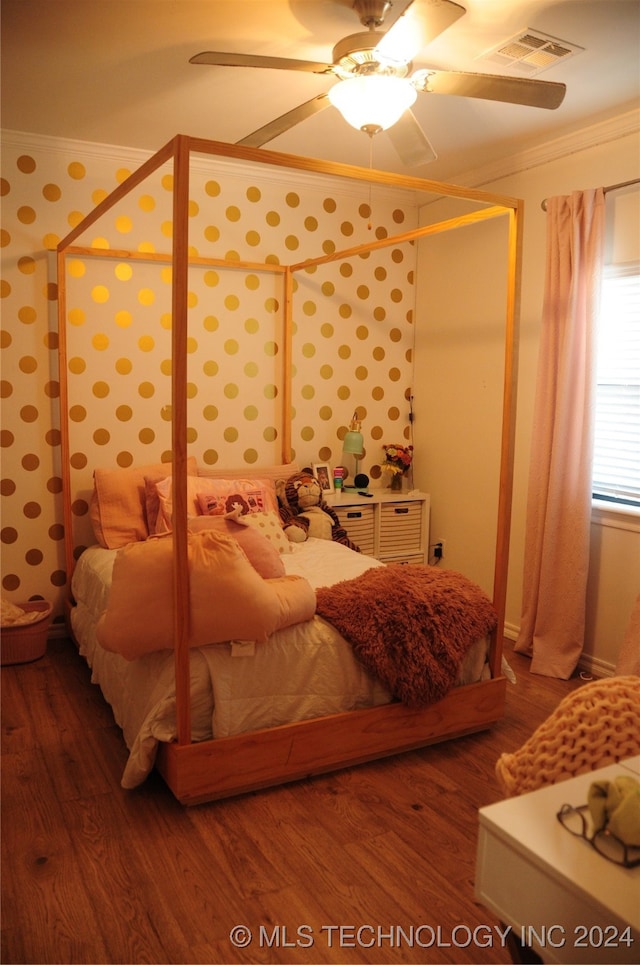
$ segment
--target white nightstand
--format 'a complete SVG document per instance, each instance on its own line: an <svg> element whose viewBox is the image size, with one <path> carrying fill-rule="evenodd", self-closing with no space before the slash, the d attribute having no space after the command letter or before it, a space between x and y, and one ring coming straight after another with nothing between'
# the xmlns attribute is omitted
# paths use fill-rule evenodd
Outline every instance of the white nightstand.
<svg viewBox="0 0 640 965"><path fill-rule="evenodd" d="M476 876L476 898L514 930L515 936L536 951L544 962L597 963L639 962L640 958L640 867L629 869L617 865L599 855L587 841L568 832L555 817L564 803L576 806L586 804L588 790L593 780L610 780L620 774L631 774L640 780L640 756L481 809L479 813L479 833Z"/></svg>
<svg viewBox="0 0 640 965"><path fill-rule="evenodd" d="M340 494L326 496L325 500L336 512L341 524L346 530L351 540L359 546L362 552L386 562L423 563L428 561L430 497L423 493L405 493L371 489L371 496L362 496L355 492L345 491Z"/></svg>

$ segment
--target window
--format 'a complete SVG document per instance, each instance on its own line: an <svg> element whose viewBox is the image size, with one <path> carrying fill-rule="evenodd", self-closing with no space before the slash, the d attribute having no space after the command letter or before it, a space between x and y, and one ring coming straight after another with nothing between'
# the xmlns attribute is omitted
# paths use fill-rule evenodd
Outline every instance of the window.
<svg viewBox="0 0 640 965"><path fill-rule="evenodd" d="M640 506L640 263L612 266L607 268L603 281L598 341L595 447L593 469L593 497L616 503Z"/></svg>

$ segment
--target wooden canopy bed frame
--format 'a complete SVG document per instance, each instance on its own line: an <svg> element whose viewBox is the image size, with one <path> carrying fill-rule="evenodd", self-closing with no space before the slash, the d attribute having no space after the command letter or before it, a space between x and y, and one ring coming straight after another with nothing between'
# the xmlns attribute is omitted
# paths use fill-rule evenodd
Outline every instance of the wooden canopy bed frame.
<svg viewBox="0 0 640 965"><path fill-rule="evenodd" d="M62 471L67 574L70 583L75 558L70 460L70 428L68 422L66 260L68 256L159 260L172 265L172 439L174 484L174 615L177 741L159 746L156 767L177 799L184 804L194 804L246 792L372 760L488 728L504 715L506 681L501 669L512 485L515 403L515 344L520 284L521 204L519 200L428 180L178 135L130 175L65 237L57 247ZM508 270L505 331L502 429L493 600L499 618L488 651L491 678L451 690L442 700L416 711L398 702L279 726L268 730L192 743L189 680L189 579L187 567L187 342L188 272L190 263L226 265L225 259L193 259L188 246L189 171L193 154L263 165L411 191L478 203L487 206L445 221L289 265L259 265L285 274L282 463L291 460L291 405L292 299L294 273L311 266L455 229L497 217L508 217ZM77 245L80 236L159 167L173 161L173 238L171 255L107 250ZM256 268L249 262L235 262L232 267Z"/></svg>

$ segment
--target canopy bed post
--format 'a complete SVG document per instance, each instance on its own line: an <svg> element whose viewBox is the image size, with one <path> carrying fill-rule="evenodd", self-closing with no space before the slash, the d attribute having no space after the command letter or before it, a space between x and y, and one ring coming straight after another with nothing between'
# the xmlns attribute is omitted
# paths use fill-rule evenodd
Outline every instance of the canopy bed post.
<svg viewBox="0 0 640 965"><path fill-rule="evenodd" d="M523 202L517 202L509 214L508 266L503 403L501 445L501 455L494 583L494 605L498 614L498 623L494 634L503 632L505 617L513 478L515 434L517 362L517 344L516 335L518 326L521 279L521 261L523 222ZM492 649L490 664L492 675L496 676L501 672L498 648L494 645Z"/></svg>
<svg viewBox="0 0 640 965"><path fill-rule="evenodd" d="M284 298L283 354L283 365L282 436L281 457L283 463L288 463L291 458L292 382L292 363L293 321L292 317L293 307L293 273L291 267L286 267L284 282L285 291Z"/></svg>
<svg viewBox="0 0 640 965"><path fill-rule="evenodd" d="M191 741L191 719L189 642L190 636L189 576L187 534L187 398L188 252L189 152L187 138L178 135L174 142L174 179L173 194L172 375L173 525L173 574L177 734L180 745Z"/></svg>

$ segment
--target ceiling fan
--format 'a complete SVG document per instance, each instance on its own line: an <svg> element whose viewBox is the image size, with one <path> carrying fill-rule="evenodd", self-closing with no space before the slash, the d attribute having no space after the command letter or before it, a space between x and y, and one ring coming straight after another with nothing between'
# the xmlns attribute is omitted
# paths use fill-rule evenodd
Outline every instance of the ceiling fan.
<svg viewBox="0 0 640 965"><path fill-rule="evenodd" d="M345 37L334 46L330 64L271 56L205 51L190 58L190 63L204 65L265 68L309 72L331 76L338 81L328 92L318 95L268 123L239 141L241 145L260 147L301 122L333 104L353 126L372 136L386 129L397 152L407 166L418 166L434 160L437 155L410 109L419 93L451 94L550 109L560 107L566 91L565 84L508 76L439 70L428 68L413 70L413 57L467 12L465 8L451 0L411 0L395 4L401 9L393 17L391 0L354 0L352 6L366 30ZM389 114L379 113L387 103L391 108ZM389 24L385 30L380 30L386 19Z"/></svg>

